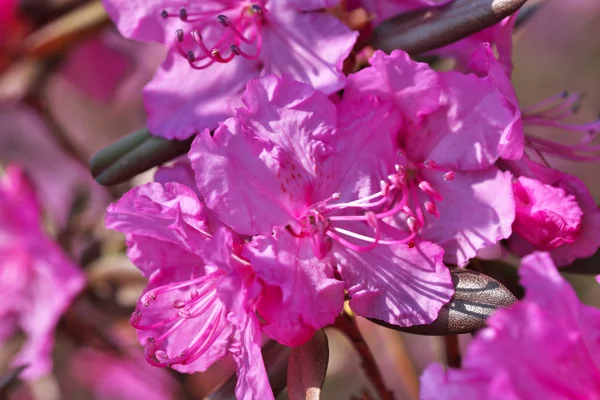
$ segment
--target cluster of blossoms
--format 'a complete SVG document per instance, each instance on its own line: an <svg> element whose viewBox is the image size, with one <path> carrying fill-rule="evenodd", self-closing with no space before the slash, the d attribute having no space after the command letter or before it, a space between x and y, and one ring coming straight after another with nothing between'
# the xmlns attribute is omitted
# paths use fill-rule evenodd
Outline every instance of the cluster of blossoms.
<svg viewBox="0 0 600 400"><path fill-rule="evenodd" d="M306 343L316 331L334 322L346 300L357 315L402 327L432 323L454 294L450 269L465 267L482 249L503 242L516 255L524 257L522 272L528 293L525 301L494 315L468 354L465 371L445 373L434 366L423 377L423 396L436 399L455 390L457 395L477 377L477 394L470 398L532 398L527 392L580 395L599 390L591 383L587 386L549 384L560 371L512 368L513 342L538 348L562 368L588 366L594 377L584 376L582 382L598 382L598 360L590 346L599 346L597 323L586 324L598 311L582 306L552 265L569 266L576 258L591 256L600 247L600 211L582 181L549 167L547 156L579 161L596 161L599 147L592 144L600 123L569 125L566 122L580 99L577 94L565 94L522 109L511 84L510 36L515 17L438 51L456 58L461 71L438 72L398 49L388 55L376 50L368 62L371 64L356 73L343 74L343 66L359 35L323 9L336 4L326 0L203 1L164 0L140 1L103 0L111 17L126 37L168 45L168 56L144 91L149 130L167 139L195 138L187 156L159 169L154 181L131 190L107 209L106 226L127 234L128 256L150 281L130 320L144 345L147 362L184 372L204 371L217 360L230 353L238 365L237 398L267 399L273 397L261 357L262 334L291 347ZM383 19L393 14L440 3L430 1L364 1L363 6ZM582 134L581 143L569 146L526 134L527 126L554 126ZM491 379L484 363L502 366L498 378ZM540 377L538 390L519 383L531 376Z"/></svg>

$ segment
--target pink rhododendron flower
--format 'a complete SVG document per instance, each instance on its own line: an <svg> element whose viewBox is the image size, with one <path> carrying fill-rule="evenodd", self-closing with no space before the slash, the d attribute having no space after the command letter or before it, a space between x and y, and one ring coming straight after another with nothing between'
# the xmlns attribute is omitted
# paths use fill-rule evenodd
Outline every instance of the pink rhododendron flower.
<svg viewBox="0 0 600 400"><path fill-rule="evenodd" d="M26 379L36 379L51 371L55 327L72 300L84 286L84 276L54 242L49 239L42 230L41 211L29 182L20 168L12 166L7 169L0 182L0 291L4 299L0 303L0 343L19 331L24 332L26 338L18 354L11 362L12 366L28 365L21 376Z"/></svg>
<svg viewBox="0 0 600 400"><path fill-rule="evenodd" d="M141 353L134 352L123 356L107 352L103 352L90 347L86 347L78 350L72 355L69 361L69 375L77 380L78 384L90 390L95 399L102 400L171 400L176 399L177 382L164 370L155 368L148 364Z"/></svg>
<svg viewBox="0 0 600 400"><path fill-rule="evenodd" d="M508 309L500 309L487 320L488 327L481 331L470 345L460 370L451 369L444 371L440 364L432 364L421 377L421 396L422 400L481 399L499 400L514 399L558 399L581 400L598 399L600 391L600 310L582 304L569 284L560 276L547 253L535 253L524 258L520 271L522 282L526 289L525 298Z"/></svg>
<svg viewBox="0 0 600 400"><path fill-rule="evenodd" d="M106 226L127 234L130 258L149 279L149 284L130 319L145 347L146 359L155 366L171 366L179 371L188 373L205 370L216 361L228 354L233 355L238 367L238 381L236 392L239 399L273 398L266 374L261 353L261 335L254 305L260 288L250 267L238 258L232 259L233 236L223 228L215 230L205 218L204 206L193 190L177 182L160 183L154 182L133 189L107 209Z"/></svg>
<svg viewBox="0 0 600 400"><path fill-rule="evenodd" d="M502 162L518 179L514 184L517 215L514 226L514 233L508 241L510 249L521 256L536 250L549 250L554 261L559 267L568 265L577 259L592 256L600 246L600 237L597 233L600 229L600 210L583 182L576 177L542 165L526 157L519 161Z"/></svg>
<svg viewBox="0 0 600 400"><path fill-rule="evenodd" d="M469 62L469 69L473 71L482 77L488 76L493 83L502 94L508 107L515 110L512 130L503 139L505 150L499 155L503 158L518 159L523 153L523 145L532 153L557 157L572 161L585 162L591 162L600 161L600 146L591 144L600 132L600 120L581 124L574 124L566 121L580 108L581 94L564 92L546 99L532 106L521 108L510 79L511 71L496 58L489 44L485 43L478 47L473 53ZM557 128L569 132L575 132L581 134L580 143L573 145L564 144L544 138L525 133L522 128L540 127Z"/></svg>
<svg viewBox="0 0 600 400"><path fill-rule="evenodd" d="M361 104L338 111L326 95L288 77L270 76L249 82L243 97L245 107L237 110L236 116L225 121L211 137L207 130L195 139L189 154L199 190L209 207L227 224L240 233L254 236L243 252L266 287L257 312L268 321L262 329L282 344L297 345L309 340L315 330L333 322L342 307L345 283L352 309L358 314L403 326L428 323L435 319L441 306L454 294L449 272L442 262L443 250L436 245L416 239L414 234L390 227L381 221L390 207L387 194L391 190L388 184L380 185L381 149L391 147L393 143L388 124L397 125L397 120L390 112L390 104L365 95ZM343 282L336 279L338 273Z"/></svg>
<svg viewBox="0 0 600 400"><path fill-rule="evenodd" d="M254 3L238 0L214 1L154 0L150 1L104 0L105 7L124 36L138 40L162 42L170 47L167 58L145 90L145 104L149 115L148 127L153 133L166 138L184 139L207 128L214 129L219 122L233 114L234 108L240 104L239 97L247 81L269 73L287 73L329 94L343 88L345 79L342 73L342 64L355 42L357 33L351 31L336 18L320 9L334 1L258 0Z"/></svg>
<svg viewBox="0 0 600 400"><path fill-rule="evenodd" d="M342 103L356 101L364 96L373 95L393 103L392 112L399 120L398 124L385 127L394 138L391 146L382 149L374 158L385 166L381 179L389 179L399 193L390 193L391 197L402 195L394 210L388 213L396 225L405 225L423 239L444 246L446 262L463 265L481 249L509 236L515 213L510 174L502 172L493 165L499 157L510 153L504 145L507 136L511 136L515 118L513 109L508 107L504 96L497 89L490 77L479 78L471 74L467 75L457 72L438 73L425 64L413 62L406 53L398 50L388 56L378 50L370 60L371 66L349 76Z"/></svg>
<svg viewBox="0 0 600 400"><path fill-rule="evenodd" d="M23 105L17 105L0 109L0 161L22 165L35 185L38 196L42 199L44 208L50 218L60 229L66 224L73 205L79 195L84 194L89 200L86 210L97 217L103 214L109 199L107 193L92 179L87 168L67 155L63 150L40 115L33 110Z"/></svg>

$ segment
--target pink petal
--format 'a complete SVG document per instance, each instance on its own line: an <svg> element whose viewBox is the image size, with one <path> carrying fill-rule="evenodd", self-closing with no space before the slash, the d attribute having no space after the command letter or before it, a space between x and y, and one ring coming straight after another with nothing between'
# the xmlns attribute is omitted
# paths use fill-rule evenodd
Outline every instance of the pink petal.
<svg viewBox="0 0 600 400"><path fill-rule="evenodd" d="M215 329L217 335L215 340L197 360L189 364L174 364L173 368L182 373L191 373L205 370L227 354L231 335L233 334L234 327L224 316L216 320L211 317L212 312L222 305L221 301L217 298L206 312L192 318L185 319L179 318L181 322L176 329L167 332L173 327L173 323L152 329L137 329L140 344L146 344L146 340L151 337L158 341L162 334L166 334L165 343L158 348L163 348L169 357L176 357L193 342L194 338L204 329ZM188 286L184 289L168 291L157 295L155 300L150 301L147 307L140 301L135 309L140 313L139 325L146 327L159 324L164 321L178 316L178 309L174 307L175 301L188 300L196 286ZM204 275L204 269L199 262L197 267L192 269L172 269L159 271L152 276L144 294L152 292L164 285L176 284L187 281L192 277L200 277Z"/></svg>
<svg viewBox="0 0 600 400"><path fill-rule="evenodd" d="M116 48L110 46L104 38L100 37L85 41L68 53L68 57L59 72L92 99L101 102L107 102L112 99L122 80L132 68L132 57Z"/></svg>
<svg viewBox="0 0 600 400"><path fill-rule="evenodd" d="M263 399L267 400L274 399L266 371L261 351L261 343L262 337L257 319L254 315L246 314L246 317L236 331L233 337L234 343L231 350L234 359L237 365L237 371L238 379L235 390L237 400L246 400Z"/></svg>
<svg viewBox="0 0 600 400"><path fill-rule="evenodd" d="M163 43L167 42L168 38L172 38L176 29L176 25L182 22L175 18L169 19L165 19L161 17L161 13L164 9L177 11L184 6L189 6L189 1L179 0L103 0L103 4L107 12L118 28L120 33L127 38L135 39L141 41L154 41Z"/></svg>
<svg viewBox="0 0 600 400"><path fill-rule="evenodd" d="M309 11L322 9L334 7L341 1L339 0L285 0L283 3L290 7L294 7L299 10L305 11Z"/></svg>
<svg viewBox="0 0 600 400"><path fill-rule="evenodd" d="M600 211L597 205L586 186L581 180L574 176L546 167L527 158L521 160L508 162L509 169L516 175L524 176L538 180L543 183L555 187L559 190L563 190L569 195L574 196L579 208L583 213L579 233L575 241L571 243L566 243L551 251L555 263L560 267L569 265L578 258L583 258L592 256L600 246L600 236L596 234L600 228ZM511 250L520 255L524 255L534 251L533 247L519 235L515 234L508 241Z"/></svg>
<svg viewBox="0 0 600 400"><path fill-rule="evenodd" d="M414 248L410 248L406 245L380 245L368 252L358 252L336 245L334 253L349 295L351 310L364 317L377 319L399 326L408 326L426 324L436 319L440 308L450 300L454 293L454 289L448 268L442 263L443 251L440 247L428 242L418 242Z"/></svg>
<svg viewBox="0 0 600 400"><path fill-rule="evenodd" d="M404 118L416 123L440 107L441 85L438 78L439 74L424 63L419 63L411 60L407 53L400 50L395 50L389 56L380 51L376 51L370 60L371 66L349 76L343 97L360 97L366 94L374 94L384 99L393 99L396 109Z"/></svg>
<svg viewBox="0 0 600 400"><path fill-rule="evenodd" d="M416 155L418 147L422 146L421 152L428 150L421 158L434 160L437 164L457 170L472 170L483 169L493 165L499 156L499 148L506 130L512 123L513 115L506 106L505 98L497 91L493 83L488 79L451 71L439 75L443 89L441 99L439 103L441 108L429 115L423 126L416 126L413 135L407 138L407 153L414 158L420 158ZM423 133L427 134L427 138L423 138Z"/></svg>
<svg viewBox="0 0 600 400"><path fill-rule="evenodd" d="M581 219L583 213L579 207L574 196L569 194L565 190L548 185L534 179L521 177L513 184L516 206L516 217L513 226L513 230L533 244L537 250L548 251L567 243L573 243L579 235Z"/></svg>
<svg viewBox="0 0 600 400"><path fill-rule="evenodd" d="M97 399L115 399L132 400L136 399L153 400L162 400L174 398L177 388L177 382L168 370L156 368L146 362L141 351L122 356L107 352L102 352L91 347L85 347L75 351L69 358L69 377L75 377L77 383L92 391Z"/></svg>
<svg viewBox="0 0 600 400"><path fill-rule="evenodd" d="M497 24L469 36L454 43L431 52L444 57L451 57L455 59L457 64L457 69L469 71L469 60L474 51L482 44L486 43L490 48L493 44L499 56L499 61L506 74L510 77L512 70L512 47L513 31L517 13L514 13Z"/></svg>
<svg viewBox="0 0 600 400"><path fill-rule="evenodd" d="M163 186L159 183L153 182L133 189L128 192L116 203L109 206L106 217L106 226L110 229L118 230L129 235L142 236L177 245L191 253L198 251L206 244L208 235L206 222L204 216L204 206L195 194L192 189L175 182L167 183Z"/></svg>
<svg viewBox="0 0 600 400"><path fill-rule="evenodd" d="M574 195L583 213L583 217L581 223L580 236L572 243L568 243L553 250L551 254L554 261L559 267L569 265L577 259L582 258L589 257L596 253L600 245L600 235L597 234L600 230L600 210L596 204L587 187L581 180L574 176L563 173L557 186Z"/></svg>
<svg viewBox="0 0 600 400"><path fill-rule="evenodd" d="M508 309L500 309L488 319L489 327L481 331L470 345L463 361L463 368L442 373L439 366L431 366L422 377L422 397L426 399L484 399L527 399L531 398L583 400L593 398L600 392L600 357L600 310L581 304L572 288L558 273L548 253L535 253L523 259L520 272L526 291L525 298Z"/></svg>
<svg viewBox="0 0 600 400"><path fill-rule="evenodd" d="M244 256L249 259L258 277L268 286L265 290L266 295L258 305L258 314L268 322L262 328L264 332L282 344L293 346L302 344L310 339L315 331L333 322L341 310L344 298L343 283L334 278L333 260L329 259L319 260L315 258L309 240L296 238L284 229L277 229L275 234L267 237L256 236L245 249Z"/></svg>
<svg viewBox="0 0 600 400"><path fill-rule="evenodd" d="M295 79L309 84L315 88L329 94L343 88L345 81L345 77L342 71L344 61L349 54L358 36L358 32L354 32L332 15L322 12L299 12L292 9L281 7L281 9L267 14L268 22L263 31L263 40L260 58L264 63L262 74L273 74L277 75L288 74ZM303 9L307 9L312 5L302 1Z"/></svg>
<svg viewBox="0 0 600 400"><path fill-rule="evenodd" d="M366 94L362 96L345 97L337 106L338 112L338 133L340 137L336 144L337 155L334 170L338 172L339 185L332 185L332 191L341 193L341 202L350 201L381 191L380 180L387 179L388 175L395 172L394 165L398 158L397 153L397 134L401 125L401 117L393 111L393 103L389 100L383 100L376 96Z"/></svg>
<svg viewBox="0 0 600 400"><path fill-rule="evenodd" d="M515 210L511 182L511 174L500 171L494 167L485 170L465 173L456 173L455 180L445 181L441 174L422 169L423 177L442 195L443 199L435 204L440 214L439 220L433 216L427 215L425 227L421 232L422 238L442 246L445 252L444 259L446 263L464 266L470 258L474 257L481 248L494 245L497 241L507 238L512 232L511 226L515 217Z"/></svg>
<svg viewBox="0 0 600 400"><path fill-rule="evenodd" d="M505 129L501 137L498 149L500 157L506 159L517 160L522 157L524 149L524 135L521 117L521 112L518 100L510 78L510 73L507 73L504 67L496 58L489 44L485 43L479 46L473 53L469 61L469 68L479 76L488 79L496 88L499 93L504 96L506 107L512 114L512 120Z"/></svg>
<svg viewBox="0 0 600 400"><path fill-rule="evenodd" d="M81 164L65 154L42 118L31 109L23 106L7 107L0 112L0 124L3 128L0 132L0 158L5 162L14 163L19 165L26 170L43 202L42 206L54 223L61 227L66 223L73 204L80 193L88 194L89 200L88 209L98 217L104 212L109 201L106 191L94 181L90 175L88 167Z"/></svg>
<svg viewBox="0 0 600 400"><path fill-rule="evenodd" d="M234 109L240 105L239 97L247 81L258 76L258 69L254 63L239 57L226 64L221 64L199 71L191 68L186 58L183 57L173 48L150 82L144 89L144 102L148 116L148 129L154 134L169 139L185 139L206 129L215 129L219 122L233 115Z"/></svg>
<svg viewBox="0 0 600 400"><path fill-rule="evenodd" d="M323 163L330 152L328 144L335 132L335 108L325 95L303 84L286 77L278 78L271 76L250 82L243 98L247 108L238 110L238 117L229 119L217 129L213 137L206 132L198 136L193 143L189 155L196 177L197 186L205 199L207 206L215 211L224 222L242 234L271 234L273 226L284 226L303 213L307 206L321 199L319 186L324 185L331 167ZM307 193L312 193L316 198L308 198Z"/></svg>

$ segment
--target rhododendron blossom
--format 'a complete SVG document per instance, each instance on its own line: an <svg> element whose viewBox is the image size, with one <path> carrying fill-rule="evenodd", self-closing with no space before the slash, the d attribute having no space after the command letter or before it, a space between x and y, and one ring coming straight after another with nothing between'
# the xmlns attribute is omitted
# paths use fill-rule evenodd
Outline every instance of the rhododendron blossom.
<svg viewBox="0 0 600 400"><path fill-rule="evenodd" d="M41 210L29 181L20 167L10 166L0 179L0 262L0 291L4 299L0 302L0 343L4 342L20 330L25 334L25 340L18 354L10 363L14 366L27 365L21 376L26 379L36 379L51 372L55 328L61 316L66 310L72 300L81 290L85 284L83 274L52 240L43 232Z"/></svg>
<svg viewBox="0 0 600 400"><path fill-rule="evenodd" d="M287 73L329 94L343 88L345 80L341 66L358 36L333 16L326 13L321 8L334 2L313 1L307 2L288 0L259 0L252 2L238 0L216 1L153 0L149 1L103 0L107 10L125 37L147 41L158 41L170 47L167 58L145 90L144 99L149 116L148 125L151 132L166 138L184 139L207 128L214 129L220 121L233 114L234 108L240 104L239 97L247 81L269 73Z"/></svg>
<svg viewBox="0 0 600 400"><path fill-rule="evenodd" d="M558 273L548 253L535 253L524 258L520 270L522 283L526 290L525 299L509 308L498 310L487 321L488 327L479 332L469 347L460 370L450 369L446 371L438 364L430 365L421 378L421 396L422 400L481 399L557 399L582 400L597 399L600 392L600 309L581 304L573 289Z"/></svg>
<svg viewBox="0 0 600 400"><path fill-rule="evenodd" d="M386 179L401 192L400 200L388 215L395 225L405 225L420 237L445 247L445 262L463 265L483 247L490 246L510 235L514 214L510 174L502 172L493 164L499 157L510 152L504 144L512 133L515 117L513 108L508 107L504 97L489 78L481 78L456 72L435 72L427 64L413 62L405 52L395 51L389 56L377 51L370 60L371 66L349 76L342 104L370 95L392 102L392 114L399 120L398 124L384 126L393 137L392 147L382 149L373 157L385 165L381 179Z"/></svg>
<svg viewBox="0 0 600 400"><path fill-rule="evenodd" d="M592 144L600 132L600 120L587 123L576 124L567 122L578 110L581 105L582 94L578 93L563 92L545 99L534 105L527 107L520 107L518 99L510 80L512 70L496 58L489 44L485 43L478 47L473 53L469 62L469 69L483 77L488 76L499 91L504 95L507 106L515 109L515 119L510 135L505 138L506 152L500 154L501 158L514 159L519 159L524 145L532 155L556 157L571 161L584 162L593 162L600 161L600 146ZM549 139L526 133L522 130L536 127L556 128L564 131L577 133L581 135L579 143L573 145L560 143Z"/></svg>
<svg viewBox="0 0 600 400"><path fill-rule="evenodd" d="M388 200L394 184L379 183L379 151L392 145L392 136L386 125L397 125L397 119L390 112L391 104L366 96L359 105L340 110L322 93L289 77L269 77L249 82L243 97L245 107L237 110L236 116L225 121L211 137L208 130L197 137L189 154L199 190L208 205L227 224L240 233L254 236L243 253L268 288L267 297L258 306L259 315L272 321L292 319L303 322L314 330L331 323L342 308L344 284L350 298L350 305L357 314L404 326L431 322L453 293L449 272L442 262L443 250L436 245L417 239L414 233L393 228L382 221L393 206ZM297 324L269 322L262 329L283 344L300 345L312 336L312 331L298 328ZM335 278L339 273L344 283Z"/></svg>
<svg viewBox="0 0 600 400"><path fill-rule="evenodd" d="M150 280L131 318L131 322L145 346L145 358L154 366L170 366L179 371L188 373L205 370L216 361L228 354L233 355L238 367L238 383L235 391L239 399L273 398L262 360L259 323L253 308L260 289L251 268L239 258L232 259L233 239L231 232L212 226L205 216L204 206L193 190L178 182L154 182L133 189L107 210L106 226L127 233L130 259Z"/></svg>
<svg viewBox="0 0 600 400"><path fill-rule="evenodd" d="M513 173L517 179L513 184L517 211L517 216L513 227L514 233L508 240L509 249L522 256L536 250L549 251L555 263L560 267L568 265L577 259L592 256L600 246L600 237L597 233L600 228L600 210L583 182L576 177L542 165L526 157L518 161L505 161L500 163Z"/></svg>

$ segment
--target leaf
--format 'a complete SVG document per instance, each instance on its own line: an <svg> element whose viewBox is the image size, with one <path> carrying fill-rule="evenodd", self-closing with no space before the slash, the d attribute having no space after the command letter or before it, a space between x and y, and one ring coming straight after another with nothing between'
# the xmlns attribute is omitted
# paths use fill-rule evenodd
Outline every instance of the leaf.
<svg viewBox="0 0 600 400"><path fill-rule="evenodd" d="M92 174L98 183L105 185L114 185L125 181L149 169L171 160L180 155L187 153L191 145L193 137L184 141L174 140L167 140L156 136L152 136L146 128L132 133L124 137L94 154L89 163Z"/></svg>
<svg viewBox="0 0 600 400"><path fill-rule="evenodd" d="M396 330L414 334L439 336L444 335L471 333L481 329L485 324L486 320L497 308L511 306L517 299L506 287L496 280L482 273L465 269L453 269L451 273L455 289L455 294L448 304L443 306L436 320L430 324L424 325L419 325L403 328L372 319L377 324Z"/></svg>
<svg viewBox="0 0 600 400"><path fill-rule="evenodd" d="M515 12L524 4L527 0L456 0L445 6L422 9L399 15L384 21L375 28L371 36L365 43L389 53L395 49L401 49L411 54L418 54L433 50L457 41L497 23Z"/></svg>

